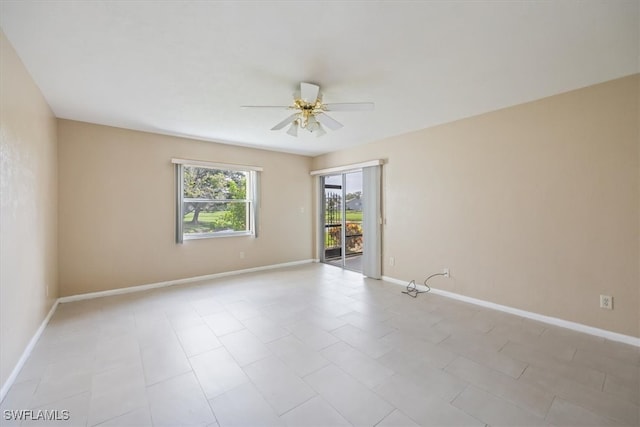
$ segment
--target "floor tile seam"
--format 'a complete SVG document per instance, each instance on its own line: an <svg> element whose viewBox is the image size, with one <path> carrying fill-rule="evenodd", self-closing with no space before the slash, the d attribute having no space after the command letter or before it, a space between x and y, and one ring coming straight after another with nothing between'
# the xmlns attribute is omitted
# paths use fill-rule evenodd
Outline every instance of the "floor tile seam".
<svg viewBox="0 0 640 427"><path fill-rule="evenodd" d="M578 347L574 348L570 358L569 361L570 363L575 361L576 354L578 353Z"/></svg>
<svg viewBox="0 0 640 427"><path fill-rule="evenodd" d="M558 374L563 382L568 382L571 387L580 389L588 392L601 393L605 395L615 399L619 399L620 398L611 393L600 390L597 388L587 385L575 380L562 375ZM562 392L565 387L555 386L548 389L558 395L560 398L565 398L560 394L551 388L559 388ZM535 369L543 370L543 372L546 368L534 365L532 367ZM532 385L536 385L524 378L521 380L526 383Z"/></svg>
<svg viewBox="0 0 640 427"><path fill-rule="evenodd" d="M145 389L147 390L151 387L153 387L165 382L190 373L192 373L196 378L197 379L197 376L190 363L190 370L188 371L181 372L171 376L149 384L146 383L146 377L145 380Z"/></svg>
<svg viewBox="0 0 640 427"><path fill-rule="evenodd" d="M516 381L520 379L524 374L525 372L531 365L532 364L527 361L523 361L506 354L502 353L505 357L508 357L513 360L518 361L519 361L525 365L523 369L518 376L519 377L514 378Z"/></svg>
<svg viewBox="0 0 640 427"><path fill-rule="evenodd" d="M226 393L226 392L219 395L210 399L205 395L204 396L207 403L217 425L219 426L221 425L217 415L213 407L212 401L216 398ZM198 383L201 389L203 388L198 380ZM202 391L204 395L204 390L202 390Z"/></svg>
<svg viewBox="0 0 640 427"><path fill-rule="evenodd" d="M102 365L92 370L92 377L96 375L102 374L111 370L116 369L124 364L126 364L126 362L116 362L115 364L110 366L104 367ZM142 357L141 351L138 345L138 354L137 352L138 359L140 363L140 367L144 370ZM143 377L144 375L144 371L143 372Z"/></svg>
<svg viewBox="0 0 640 427"><path fill-rule="evenodd" d="M141 405L135 408L128 411L111 417L101 421L97 423L91 424L89 422L89 417L91 409L91 405L89 405L87 417L87 421L86 426L89 427L96 427L120 417L128 415L143 408L147 408L151 417L151 411L149 406L148 397L145 391L145 405ZM91 403L91 398L90 401Z"/></svg>
<svg viewBox="0 0 640 427"><path fill-rule="evenodd" d="M147 386L144 382L144 377L142 383L134 384L129 384L122 386L121 384L116 388L109 391L95 392L92 386L91 391L91 398L103 398L115 394L119 396L125 393L130 392L144 392L146 398L146 390Z"/></svg>
<svg viewBox="0 0 640 427"><path fill-rule="evenodd" d="M291 374L302 380L305 385L315 394L310 398L290 409L281 414L279 412L277 408L268 400L264 394L261 389L251 377L246 373L242 367L241 368L248 380L252 385L258 392L262 398L269 406L273 410L274 414L280 418L286 413L300 406L306 402L321 395L312 387L298 375L293 371L284 362L280 360L291 372ZM215 397L218 397L244 385L245 384L241 384L232 388L232 389L220 394ZM212 400L216 398L212 398Z"/></svg>
<svg viewBox="0 0 640 427"><path fill-rule="evenodd" d="M442 339L437 342L433 342L428 340L426 341L435 344L433 345L439 346L445 341L453 336L450 332L448 335L447 335Z"/></svg>
<svg viewBox="0 0 640 427"><path fill-rule="evenodd" d="M334 342L324 345L321 347L316 348L307 346L309 349L311 351L315 353L319 353L324 350L328 348L333 345L337 344L337 343L342 341L341 339L333 335L331 336L338 340L337 342ZM303 340L303 344L307 345L305 344Z"/></svg>
<svg viewBox="0 0 640 427"><path fill-rule="evenodd" d="M389 404L390 408L391 408L389 412L382 416L378 421L373 424L376 425L380 423L392 413L396 410L399 409L384 399L381 399L384 401Z"/></svg>
<svg viewBox="0 0 640 427"><path fill-rule="evenodd" d="M12 395L13 386L32 381L36 381L36 378L31 380L25 380L18 383L14 383L10 389L2 402L0 402L0 410L4 411L5 410L9 410L12 408L7 405L10 403L10 397L13 398L13 394L18 393L15 391ZM27 407L33 396L35 394L32 392L26 396L27 402L25 405L19 398L18 403L22 404Z"/></svg>
<svg viewBox="0 0 640 427"><path fill-rule="evenodd" d="M240 329L235 329L231 331L223 333L224 334L219 335L212 330L212 331L217 338L219 339L225 336L242 331L243 330L248 329L243 325L244 326ZM210 325L209 327L211 328Z"/></svg>
<svg viewBox="0 0 640 427"><path fill-rule="evenodd" d="M471 387L475 387L473 384L465 380L461 380L465 383L465 386L448 401L445 399L441 399L443 400L454 407L453 402L459 398L463 393Z"/></svg>
<svg viewBox="0 0 640 427"><path fill-rule="evenodd" d="M181 354L188 358L187 353L185 348L184 348L182 343L177 335L175 335L175 343L179 344L176 347L167 341L168 346L161 345L155 344L144 347L140 347L140 353L141 359L144 366L144 352L149 353L149 348L156 347L160 347L164 354L177 352L179 350ZM152 355L157 355L159 352L151 352Z"/></svg>
<svg viewBox="0 0 640 427"><path fill-rule="evenodd" d="M563 399L556 394L554 394L553 397L544 417L544 420L547 421L552 407L553 407L553 405L556 401L558 399Z"/></svg>
<svg viewBox="0 0 640 427"><path fill-rule="evenodd" d="M449 375L464 383L466 388L468 386L472 383L471 382L459 377L451 372L447 371L445 368L441 368L435 365L430 364L429 362L424 362L427 363L427 368L431 370L436 373L444 375ZM406 376L406 374L394 370L390 368L395 374L402 376ZM449 364L453 363L454 358ZM442 399L440 400L446 401L446 399ZM464 357L463 355L458 357ZM414 381L411 378L410 381ZM454 398L458 396L456 395Z"/></svg>
<svg viewBox="0 0 640 427"><path fill-rule="evenodd" d="M557 326L556 328L565 329L571 333L577 334L575 337L567 335L568 336L553 336L552 327L545 329L545 332L538 338L543 341L543 343L552 345L558 343L574 348L583 352L589 352L594 349L590 347L596 346L600 348L605 345L606 338L598 335L592 335L588 333ZM581 340L589 340L591 339L597 341L595 342L580 343Z"/></svg>
<svg viewBox="0 0 640 427"><path fill-rule="evenodd" d="M322 399L324 403L325 403L331 407L335 410L330 404L330 403L325 400L320 394L318 394L316 390L309 386L310 389L314 391L315 394L304 401L280 414L279 415L275 408L267 401L274 411L275 415L276 413L280 419L281 419L289 413L295 410L310 401L316 398L318 398Z"/></svg>
<svg viewBox="0 0 640 427"><path fill-rule="evenodd" d="M391 410L387 413L373 425L379 424L383 420L397 408L385 398L381 396L372 389L365 385L361 383L356 379L332 362L329 363L346 375L356 382L364 387L373 394L391 407ZM346 415L344 414L328 400L324 398L320 392L307 382L306 378L314 373L311 373L301 378L309 388L311 388L319 397L339 414L343 418L348 422L353 425ZM316 372L330 365L327 365L315 371Z"/></svg>
<svg viewBox="0 0 640 427"><path fill-rule="evenodd" d="M327 359L329 362L329 364L317 369L313 372L311 372L300 377L307 385L319 394L319 392L308 382L306 378L323 369L325 369L330 366L332 366L348 377L359 385L363 387L367 390L371 392L375 393L373 389L366 385L346 371L337 364ZM392 404L383 399L386 402L393 406Z"/></svg>
<svg viewBox="0 0 640 427"><path fill-rule="evenodd" d="M327 367L328 365L334 363L322 355L320 355L323 359L327 361L328 363L322 366L316 368L309 372L304 375L300 375L298 374L291 368L289 366L284 359L283 359L278 355L275 356L288 368L291 369L292 373L302 380L306 383L306 381L304 381L304 377L311 375Z"/></svg>
<svg viewBox="0 0 640 427"><path fill-rule="evenodd" d="M144 315L142 314L148 313L148 307L147 309L141 311L134 314L134 319L136 331L138 330L137 328L141 326L142 326L141 321L141 319L139 319L139 315ZM162 318L165 320L170 323L170 322L164 311L162 311Z"/></svg>
<svg viewBox="0 0 640 427"><path fill-rule="evenodd" d="M509 395L505 396L501 396L489 387L476 381L471 381L460 377L453 372L447 371L452 375L459 379L468 383L473 386L483 390L492 395L508 402L523 410L527 411L540 418L545 418L556 396L554 393L552 399L545 411L545 415L542 417L539 415L534 413L528 408L523 405L523 403L511 398ZM505 374L490 368L485 368L493 371L498 374L503 375L509 380L511 380L520 385L532 388L542 393L547 393L545 390L535 385L524 382L520 382ZM493 380L491 380L492 384Z"/></svg>
<svg viewBox="0 0 640 427"><path fill-rule="evenodd" d="M243 317L242 319L236 315L231 312L228 313L235 318L239 322L244 324L243 322L244 320L248 320L262 316L262 313L257 314L247 317Z"/></svg>
<svg viewBox="0 0 640 427"><path fill-rule="evenodd" d="M459 377L454 373L447 369L452 365L452 364L460 359L464 359L467 361L478 364L478 362L476 362L462 355L457 354L455 358L450 361L447 365L442 368L442 370L463 380L465 379ZM487 368L483 366L486 369L493 369L491 368ZM494 370L496 372L500 372L495 370Z"/></svg>
<svg viewBox="0 0 640 427"><path fill-rule="evenodd" d="M259 357L259 358L251 361L247 363L241 364L241 363L227 347L223 345L224 348L231 357L237 366L244 371L244 367L249 366L255 363L263 360L267 358L277 356L271 349L267 348L267 350L269 353L268 355Z"/></svg>
<svg viewBox="0 0 640 427"><path fill-rule="evenodd" d="M381 420L373 426L376 427L378 427L380 423L381 423L390 415L396 410L403 414L404 416L412 421L417 425L420 425L420 423L414 419L398 408L394 407L394 409Z"/></svg>
<svg viewBox="0 0 640 427"><path fill-rule="evenodd" d="M223 347L223 345L221 342L220 345L216 347L203 350L193 354L186 354L186 349L183 348L183 351L185 351L186 357L189 359L193 357L199 356L208 352L219 349Z"/></svg>
<svg viewBox="0 0 640 427"><path fill-rule="evenodd" d="M597 370L590 367L584 366L584 368L588 369L594 372L602 375L602 383L596 387L581 382L574 379L570 377L565 374L565 367L553 368L554 374L561 378L562 380L571 382L574 385L578 385L585 388L589 389L593 391L606 393L608 393L604 391L604 386L606 379L606 373ZM551 369L547 366L542 366L543 364L534 363L526 362L522 362L535 369L543 370L547 370ZM524 375L524 370L523 372L519 378Z"/></svg>
<svg viewBox="0 0 640 427"><path fill-rule="evenodd" d="M28 405L30 408L28 409L34 410L40 407L46 406L49 405L53 405L68 399L71 399L87 393L89 394L89 400L91 399L92 395L92 393L90 389L89 390L79 391L74 394L58 398L56 396L57 400L49 401L42 403L36 406L30 401Z"/></svg>
<svg viewBox="0 0 640 427"><path fill-rule="evenodd" d="M602 369L599 367L594 366L578 360L573 362L579 367L587 368L604 374L608 376L612 376L623 380L626 379L622 376L618 375L605 367L605 369ZM638 377L640 381L640 366L637 366L619 361L615 361L618 367L622 365L624 366L624 369L634 370L638 372Z"/></svg>
<svg viewBox="0 0 640 427"><path fill-rule="evenodd" d="M174 333L177 334L181 331L187 329L204 324L206 325L206 321L202 320L200 316L197 317L201 320L201 323L188 324L187 326L179 326L175 324L170 319L169 322L170 326Z"/></svg>
<svg viewBox="0 0 640 427"><path fill-rule="evenodd" d="M615 397L621 399L628 400L620 395L620 393L611 392L606 390L604 390L604 388L606 384L606 377L603 383L603 388L602 392L613 397ZM636 398L640 403L640 384L639 384L637 389L633 390L638 396ZM629 402L639 405L639 403L631 401ZM619 378L619 377L612 375L611 374L612 377ZM607 379L609 375L607 373Z"/></svg>
<svg viewBox="0 0 640 427"><path fill-rule="evenodd" d="M453 353L459 357L463 357L488 369L496 370L498 372L500 372L514 379L516 379L520 377L526 368L526 366L523 370L518 376L519 377L514 377L504 372L498 371L496 369L488 365L480 359L484 356L484 352L489 352L493 353L500 354L505 357L509 358L517 362L523 363L528 366L527 362L519 360L507 355L493 350L488 348L482 348L478 349L474 348L470 348L468 352L466 348L461 351L452 347L447 346L447 345L444 341L436 345L440 346L441 344L444 349Z"/></svg>
<svg viewBox="0 0 640 427"><path fill-rule="evenodd" d="M455 400L465 391L470 387L473 385L469 384L466 387L456 395L448 404L455 409L460 411L470 417L485 425L485 427L490 425L490 423L489 423L475 415L468 412L464 409L454 404Z"/></svg>
<svg viewBox="0 0 640 427"><path fill-rule="evenodd" d="M478 388L483 390L492 396L498 399L506 402L512 405L534 417L545 420L547 415L549 411L552 406L553 402L558 396L554 393L553 398L547 407L543 416L540 415L532 411L528 408L522 405L523 404L514 400L509 397L504 397L497 394L494 391L473 383L471 385Z"/></svg>
<svg viewBox="0 0 640 427"><path fill-rule="evenodd" d="M604 393L608 393L605 390L605 385L609 376L609 374L608 373L604 373L604 378L602 382L601 389L600 391Z"/></svg>
<svg viewBox="0 0 640 427"><path fill-rule="evenodd" d="M337 363L329 359L326 359L330 362L329 363L333 365L349 377L364 387L368 390L375 393L374 389L375 387L371 387L364 383L349 372L347 371L343 368ZM389 368L387 368L393 372L393 374L396 374L396 372ZM315 371L316 372L322 368L320 368ZM365 356L370 358L370 357L365 354ZM385 365L380 365L382 366L386 368ZM323 368L326 368L326 364ZM371 359L375 361L376 360L371 358ZM386 399L382 399L385 400L386 402Z"/></svg>
<svg viewBox="0 0 640 427"><path fill-rule="evenodd" d="M29 397L28 404L28 406L32 407L31 403L36 395L37 395L38 390L40 387L42 382L43 376L41 376L37 378L38 382L35 387L33 391ZM24 380L26 381L22 381L22 382L31 381L33 380ZM14 383L13 385L12 383L12 389L14 385L15 386L16 383ZM1 402L4 403L4 402L5 401ZM11 390L10 388L9 391ZM5 398L6 400L6 395Z"/></svg>
<svg viewBox="0 0 640 427"><path fill-rule="evenodd" d="M511 340L507 338L507 341L501 346L500 347L497 351L499 353L501 353L504 348L510 343L512 342Z"/></svg>
<svg viewBox="0 0 640 427"><path fill-rule="evenodd" d="M453 407L452 403L462 392L468 388L471 384L465 381L462 381L466 383L463 389L455 395L452 399L448 401L439 394L433 394L429 397L438 401L443 404L452 406ZM391 406L399 410L404 413L403 411L398 408L390 402L376 390L384 383L382 383L377 386L370 389L376 395ZM390 378L396 375L402 378L403 380L408 381L415 386L420 387L420 384L418 384L412 379L408 378L402 374L395 372ZM416 421L418 425L419 423Z"/></svg>
<svg viewBox="0 0 640 427"><path fill-rule="evenodd" d="M544 411L544 415L539 415L533 412L529 409L523 406L517 402L513 400L506 398L502 398L511 403L516 406L520 409L546 422L550 411L553 406L553 404L558 397L555 393Z"/></svg>
<svg viewBox="0 0 640 427"><path fill-rule="evenodd" d="M530 384L526 382L520 380L523 376L525 372L529 369L530 365L529 363L523 362L526 365L518 377L516 378L508 374L486 365L480 362L473 360L463 354L458 356L458 358L451 361L447 367L449 367L452 363L461 358L473 363L480 365L484 369L488 370L491 375L504 376L504 379L508 381L513 381L514 383L518 383L523 384L527 386L542 390L542 388L534 384ZM493 382L493 378L491 381Z"/></svg>
<svg viewBox="0 0 640 427"><path fill-rule="evenodd" d="M333 335L334 332L343 327L349 324L348 322L343 325L327 330L324 331L328 333L332 335ZM340 338L338 337L337 337L335 338Z"/></svg>
<svg viewBox="0 0 640 427"><path fill-rule="evenodd" d="M396 328L391 326L392 330L374 339L379 340L395 332L400 331Z"/></svg>
<svg viewBox="0 0 640 427"><path fill-rule="evenodd" d="M576 365L571 363L577 363L575 362L567 361L554 356L554 355L531 348L527 349L537 355L540 355L544 358L549 358L550 360L541 362L538 360L531 361L517 355L510 355L503 351L506 345L499 352L510 358L535 367L543 369L548 369L548 366L542 366L551 362L562 366L557 367L561 369L572 368L586 368L603 374L607 374L590 366L582 364ZM513 341L508 342L517 345L524 345Z"/></svg>
<svg viewBox="0 0 640 427"><path fill-rule="evenodd" d="M554 403L556 399L563 400L573 405L578 407L587 412L597 417L605 419L616 425L623 426L629 426L632 424L628 424L628 421L620 419L613 418L607 415L601 413L597 411L593 408L587 407L568 397L560 394L557 394L554 399Z"/></svg>
<svg viewBox="0 0 640 427"><path fill-rule="evenodd" d="M40 378L39 376L38 386L37 384L36 388L33 393L32 397L34 397L38 394L38 390L43 383L43 379L44 379L47 372L46 370ZM83 375L81 376L87 375L91 378L93 378L93 374L94 375L92 370L86 370L88 371L83 371L79 374L74 371L70 374L73 375ZM55 363L51 363L47 364L47 369L51 366L56 364L58 362L53 362ZM91 390L86 390L83 392L89 391Z"/></svg>
<svg viewBox="0 0 640 427"><path fill-rule="evenodd" d="M210 410L216 423L220 426L217 416L211 403L207 396L207 395L193 366L190 358L187 355L187 361L191 368L191 372L201 392L203 397L207 403ZM155 425L153 422L153 415L149 409L151 414L152 420L152 424ZM180 374L183 375L185 374ZM247 377L249 380L248 376ZM223 394L225 393L220 393Z"/></svg>
<svg viewBox="0 0 640 427"><path fill-rule="evenodd" d="M347 323L347 324L340 327L336 328L330 332L329 333L337 339L348 344L349 344L346 340L341 337L334 334L338 329L341 329L345 327L350 326L358 330L360 335L359 334L359 338L363 338L367 341L377 341L377 339L372 337L365 331L361 329L356 326L349 323Z"/></svg>
<svg viewBox="0 0 640 427"><path fill-rule="evenodd" d="M602 414L592 407L588 407L578 401L581 399L577 399L565 390L561 389L554 392L556 397L557 397L590 412L619 424L622 423L627 423L628 421L621 418L614 418L608 415ZM638 416L640 417L640 406L634 403L630 402L630 405L636 406ZM620 399L614 396L609 396L617 400L615 401L620 401ZM596 389L592 391L599 393ZM589 388L585 386L581 386L584 388ZM629 403L625 400L624 403Z"/></svg>
<svg viewBox="0 0 640 427"><path fill-rule="evenodd" d="M338 342L326 347L318 352L319 353L320 353L325 350L326 350L330 347L340 343L344 344L349 347L349 349L358 353L365 357L377 362L377 358L374 358L368 355L356 348L348 342L344 341L337 337L335 337L339 339L339 342ZM322 354L320 355L330 362L335 364L337 363L332 360L328 359L327 357Z"/></svg>

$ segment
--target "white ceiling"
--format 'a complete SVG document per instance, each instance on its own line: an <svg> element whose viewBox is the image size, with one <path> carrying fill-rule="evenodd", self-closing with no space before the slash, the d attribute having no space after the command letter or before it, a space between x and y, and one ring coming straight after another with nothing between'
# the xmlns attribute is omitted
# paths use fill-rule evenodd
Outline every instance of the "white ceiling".
<svg viewBox="0 0 640 427"><path fill-rule="evenodd" d="M0 1L0 25L58 117L133 129L310 155L315 155L451 121L639 72L640 16L639 0L569 1L120 1ZM240 109L241 105L288 105L301 80L320 84L325 103L371 101L377 105L374 112L332 112L345 127L319 138L302 131L298 139L268 129L287 116L289 111Z"/></svg>

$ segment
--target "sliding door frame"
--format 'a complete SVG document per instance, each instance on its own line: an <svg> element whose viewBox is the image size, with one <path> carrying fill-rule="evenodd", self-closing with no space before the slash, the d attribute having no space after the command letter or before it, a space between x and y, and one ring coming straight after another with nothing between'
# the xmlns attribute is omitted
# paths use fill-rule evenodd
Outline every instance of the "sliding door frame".
<svg viewBox="0 0 640 427"><path fill-rule="evenodd" d="M315 223L317 260L325 262L324 243L325 206L324 183L324 176L343 174L343 193L345 189L345 174L349 172L363 171L363 185L368 186L369 190L363 189L364 204L366 205L367 191L375 195L366 208L368 214L363 211L363 224L365 228L363 262L362 274L371 278L380 279L382 274L382 206L381 202L382 194L382 170L383 160L374 160L366 162L311 171L310 175L317 177L313 182L316 189L316 219ZM343 214L342 241L344 245L346 232L344 225L346 218ZM365 168L370 168L369 184L365 184ZM372 240L370 249L367 253L367 237ZM346 251L342 250L342 265L344 266Z"/></svg>

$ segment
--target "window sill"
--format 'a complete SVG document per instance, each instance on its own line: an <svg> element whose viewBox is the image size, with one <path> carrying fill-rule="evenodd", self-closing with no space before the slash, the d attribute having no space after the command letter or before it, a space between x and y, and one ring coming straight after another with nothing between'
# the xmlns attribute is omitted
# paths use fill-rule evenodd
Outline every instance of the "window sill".
<svg viewBox="0 0 640 427"><path fill-rule="evenodd" d="M249 232L217 232L215 233L188 234L183 234L183 241L192 240L208 239L213 238L213 239L217 238L238 237L253 237L255 233Z"/></svg>

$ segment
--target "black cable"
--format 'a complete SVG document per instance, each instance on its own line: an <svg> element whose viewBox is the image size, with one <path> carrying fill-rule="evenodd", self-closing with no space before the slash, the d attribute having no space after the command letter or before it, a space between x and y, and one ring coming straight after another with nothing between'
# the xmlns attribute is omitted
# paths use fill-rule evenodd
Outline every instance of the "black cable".
<svg viewBox="0 0 640 427"><path fill-rule="evenodd" d="M410 281L407 287L406 291L401 292L408 295L413 298L417 298L418 294L430 292L431 288L427 285L427 281L433 277L438 276L446 276L446 273L436 273L427 277L424 281L424 285L427 289L426 291L422 291L418 290L414 280Z"/></svg>
<svg viewBox="0 0 640 427"><path fill-rule="evenodd" d="M402 291L402 293L406 294L414 298L416 298L419 293L429 292L427 291L418 291L415 282L415 280L413 280L407 285L407 289L406 291Z"/></svg>

